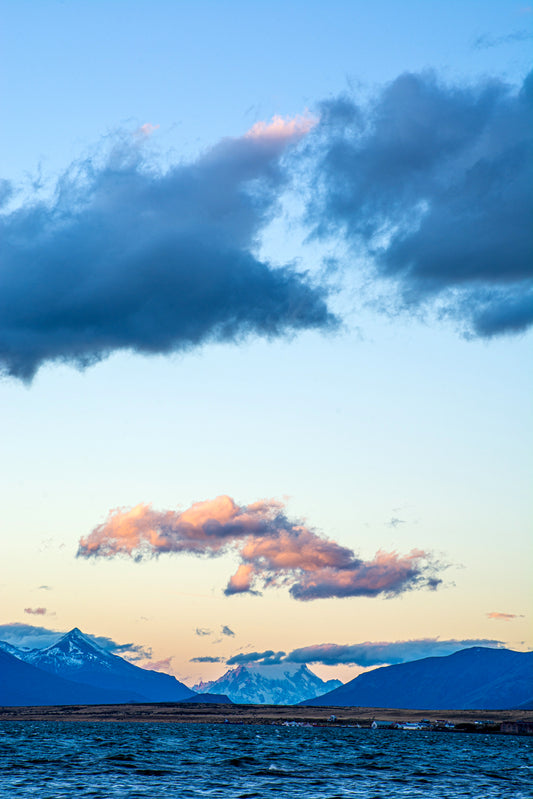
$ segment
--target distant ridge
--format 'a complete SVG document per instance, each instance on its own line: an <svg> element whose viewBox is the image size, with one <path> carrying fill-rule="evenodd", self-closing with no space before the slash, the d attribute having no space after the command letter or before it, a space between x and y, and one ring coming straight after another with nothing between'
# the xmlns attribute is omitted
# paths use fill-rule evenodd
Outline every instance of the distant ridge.
<svg viewBox="0 0 533 799"><path fill-rule="evenodd" d="M533 652L523 653L505 649L473 647L443 657L432 657L380 668L364 673L342 686L319 697L302 702L302 705L379 707L428 710L433 709L484 709L489 710L521 708L526 709L533 695Z"/></svg>
<svg viewBox="0 0 533 799"><path fill-rule="evenodd" d="M205 694L199 693L182 701L182 703L191 704L234 704L228 696L224 694L204 693Z"/></svg>

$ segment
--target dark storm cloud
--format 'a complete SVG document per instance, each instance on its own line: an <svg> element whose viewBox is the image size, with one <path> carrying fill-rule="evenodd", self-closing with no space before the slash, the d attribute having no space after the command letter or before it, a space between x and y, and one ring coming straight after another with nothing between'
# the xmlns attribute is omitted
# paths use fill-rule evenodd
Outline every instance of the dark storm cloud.
<svg viewBox="0 0 533 799"><path fill-rule="evenodd" d="M316 180L307 215L316 237L342 237L357 254L366 254L373 265L374 286L388 285L397 289L391 310L430 311L455 321L467 336L487 337L521 332L533 323L533 188L532 125L533 73L528 76L518 91L495 79L472 86L444 85L431 73L401 75L364 106L345 96L322 104L322 116L309 150Z"/></svg>
<svg viewBox="0 0 533 799"><path fill-rule="evenodd" d="M310 120L274 121L271 125L257 124L243 137L224 139L191 163L176 165L162 173L147 165L140 142L131 137L116 144L110 155L76 164L58 182L53 202L28 204L0 217L0 371L27 381L44 362L65 361L83 368L121 349L147 354L178 352L213 341L237 341L250 334L275 337L306 329L326 329L337 325L326 305L326 292L289 266L275 269L252 254L259 234L274 212L286 179L280 163L285 152L308 132ZM10 185L0 183L0 197L9 198Z"/></svg>
<svg viewBox="0 0 533 799"><path fill-rule="evenodd" d="M285 657L284 661L296 663L320 663L326 665L352 664L367 667L389 664L395 664L427 657L448 655L465 648L479 646L497 648L503 646L502 642L490 639L441 640L436 639L413 640L390 642L368 642L350 645L327 644L313 645L293 650Z"/></svg>

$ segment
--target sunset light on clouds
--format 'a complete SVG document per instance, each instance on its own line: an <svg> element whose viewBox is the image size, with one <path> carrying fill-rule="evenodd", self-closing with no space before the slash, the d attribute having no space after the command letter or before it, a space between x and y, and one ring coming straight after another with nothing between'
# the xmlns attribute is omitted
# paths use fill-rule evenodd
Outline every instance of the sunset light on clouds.
<svg viewBox="0 0 533 799"><path fill-rule="evenodd" d="M295 599L306 600L331 597L394 595L420 587L436 588L442 581L437 575L438 567L424 551L414 550L405 556L381 551L369 562L361 561L353 551L325 538L298 522L291 521L286 515L283 503L265 499L240 508L229 496L220 496L213 500L196 503L183 512L158 512L145 505L139 505L130 510L118 510L111 513L107 521L93 530L89 536L80 540L78 557L113 557L117 555L128 555L139 561L151 556L172 553L191 553L213 557L233 548L242 561L234 575L230 578L224 594L259 593L256 589L284 585Z"/></svg>
<svg viewBox="0 0 533 799"><path fill-rule="evenodd" d="M324 678L350 679L362 670L477 646L531 650L531 536L533 259L531 16L508 2L367 4L356 0L280 3L140 2L76 3L6 3L2 54L7 90L1 141L6 158L0 180L0 379L3 483L0 639L17 646L48 646L56 635L77 626L110 651L195 685L240 664L309 663Z"/></svg>

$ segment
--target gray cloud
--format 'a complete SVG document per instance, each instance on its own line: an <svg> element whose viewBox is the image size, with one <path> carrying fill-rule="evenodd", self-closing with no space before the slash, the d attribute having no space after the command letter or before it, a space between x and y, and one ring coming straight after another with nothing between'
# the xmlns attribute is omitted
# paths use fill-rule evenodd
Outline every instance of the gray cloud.
<svg viewBox="0 0 533 799"><path fill-rule="evenodd" d="M364 667L402 663L408 661L428 657L448 655L465 648L479 646L497 648L503 646L503 642L491 639L484 639L442 640L429 638L425 639L390 642L368 642L350 645L325 644L313 645L293 650L283 659L288 662L299 663L320 663L326 665L352 664Z"/></svg>
<svg viewBox="0 0 533 799"><path fill-rule="evenodd" d="M55 643L64 633L60 631L48 628L21 623L6 623L0 625L0 640L5 641L16 647L25 648L45 648Z"/></svg>
<svg viewBox="0 0 533 799"><path fill-rule="evenodd" d="M199 656L197 657L191 658L189 662L204 663L214 663L223 662L224 659L222 657L206 656Z"/></svg>
<svg viewBox="0 0 533 799"><path fill-rule="evenodd" d="M406 523L405 520L401 519L397 517L392 517L388 523L387 522L387 526L394 528L396 528L401 525Z"/></svg>
<svg viewBox="0 0 533 799"><path fill-rule="evenodd" d="M366 254L371 260L375 287L387 285L396 292L388 305L388 311L428 312L453 320L467 336L490 336L523 332L533 321L533 165L531 133L533 88L533 72L525 80L519 91L495 79L474 86L444 85L433 73L401 75L364 106L345 96L322 104L321 122L316 129L314 145L309 149L315 180L307 218L317 238L342 237L357 254Z"/></svg>
<svg viewBox="0 0 533 799"><path fill-rule="evenodd" d="M208 629L204 628L196 628L195 633L196 635L200 637L204 637L212 635L212 631Z"/></svg>
<svg viewBox="0 0 533 799"><path fill-rule="evenodd" d="M267 650L262 652L256 652L242 653L233 656L226 660L227 665L240 665L254 663L261 665L275 665L285 660L285 651L279 651Z"/></svg>
<svg viewBox="0 0 533 799"><path fill-rule="evenodd" d="M60 631L38 626L20 623L0 624L0 640L5 641L18 648L43 649L54 644L65 634L66 630ZM89 639L110 653L124 657L129 660L151 659L152 653L151 648L132 643L119 644L112 639L102 636L97 636L84 633Z"/></svg>
<svg viewBox="0 0 533 799"><path fill-rule="evenodd" d="M223 625L221 629L221 632L224 636L235 637L235 632L228 627L227 625Z"/></svg>
<svg viewBox="0 0 533 799"><path fill-rule="evenodd" d="M262 229L275 212L286 179L280 162L285 152L308 132L309 122L279 122L269 126L257 125L243 137L223 139L192 163L175 165L163 173L147 163L140 141L130 137L118 142L106 158L89 158L75 165L58 181L53 201L28 204L0 217L1 256L0 265L0 367L9 375L29 381L44 362L63 361L84 368L120 349L146 354L179 352L213 341L238 341L251 334L273 338L306 329L335 328L337 320L328 312L325 289L313 287L306 276L288 266L276 268L252 254ZM10 185L1 183L0 195L8 197Z"/></svg>
<svg viewBox="0 0 533 799"><path fill-rule="evenodd" d="M526 30L518 30L510 33L495 37L487 34L480 35L474 42L473 47L478 50L487 49L513 43L527 41L533 39L533 34Z"/></svg>

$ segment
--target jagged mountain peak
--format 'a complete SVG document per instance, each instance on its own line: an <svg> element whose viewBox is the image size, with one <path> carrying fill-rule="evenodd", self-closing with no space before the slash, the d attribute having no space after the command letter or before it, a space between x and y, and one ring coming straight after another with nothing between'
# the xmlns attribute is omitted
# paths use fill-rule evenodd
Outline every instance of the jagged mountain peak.
<svg viewBox="0 0 533 799"><path fill-rule="evenodd" d="M52 657L69 658L73 663L79 661L80 665L87 660L93 661L96 660L106 662L113 660L115 656L100 646L83 633L79 628L76 627L66 633L53 644L42 650L34 650L36 659L41 660Z"/></svg>
<svg viewBox="0 0 533 799"><path fill-rule="evenodd" d="M75 627L63 635L53 644L45 649L35 649L19 655L24 661L45 671L80 683L84 683L107 690L128 691L130 699L154 701L180 701L194 695L193 691L170 675L144 669L106 650L79 629Z"/></svg>
<svg viewBox="0 0 533 799"><path fill-rule="evenodd" d="M200 683L193 688L201 693L208 692L224 693L235 703L267 704L297 704L304 697L308 698L315 697L342 684L337 680L324 682L304 664L284 662L275 664L241 664L229 670L216 681L204 683Z"/></svg>

